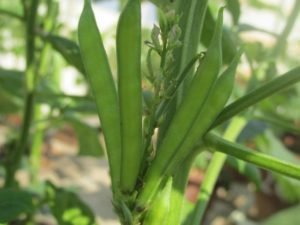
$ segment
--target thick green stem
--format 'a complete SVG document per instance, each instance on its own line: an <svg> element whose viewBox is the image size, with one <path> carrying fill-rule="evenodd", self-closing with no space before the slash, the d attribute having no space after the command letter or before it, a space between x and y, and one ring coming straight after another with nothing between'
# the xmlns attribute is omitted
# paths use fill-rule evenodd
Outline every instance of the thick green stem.
<svg viewBox="0 0 300 225"><path fill-rule="evenodd" d="M192 164L193 163L195 158L199 152L197 151L198 152L193 152L190 156L186 158L182 165L179 166L178 171L177 173L173 175L173 183L171 192L170 203L170 207L168 216L167 221L167 225L180 225L181 223L182 210L183 206L183 201L185 196L185 192L188 179L189 172Z"/></svg>
<svg viewBox="0 0 300 225"><path fill-rule="evenodd" d="M242 160L253 164L264 169L293 178L300 180L300 166L279 159L266 154L260 153L246 147L245 146L230 142L221 138L216 135L212 134L208 134L205 138L206 143L215 151L221 152Z"/></svg>
<svg viewBox="0 0 300 225"><path fill-rule="evenodd" d="M226 160L227 155L222 153L216 152L218 153L214 153L211 161L208 167L202 184L199 193L198 199L193 213L190 225L198 225L202 219L212 195L216 182ZM228 140L234 141L242 130L246 124L246 120L237 117L232 120L223 137Z"/></svg>
<svg viewBox="0 0 300 225"><path fill-rule="evenodd" d="M38 180L38 173L40 169L40 165L41 159L42 149L43 139L44 135L45 123L38 123L35 128L35 132L32 138L32 144L30 154L31 177L31 181L35 184ZM35 114L34 112L35 117L35 121L38 120L43 119L40 105L37 105L33 108L35 108Z"/></svg>

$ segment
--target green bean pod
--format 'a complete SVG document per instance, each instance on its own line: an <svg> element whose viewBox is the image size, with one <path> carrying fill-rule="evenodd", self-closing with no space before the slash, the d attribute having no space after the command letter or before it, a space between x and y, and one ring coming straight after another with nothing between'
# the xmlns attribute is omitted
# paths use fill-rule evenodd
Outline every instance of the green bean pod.
<svg viewBox="0 0 300 225"><path fill-rule="evenodd" d="M141 5L140 0L129 0L127 4L122 12L118 23L116 40L118 72L118 82L120 106L121 128L122 157L121 168L121 191L129 193L133 191L136 183L143 153L142 149L142 99L141 76Z"/></svg>
<svg viewBox="0 0 300 225"><path fill-rule="evenodd" d="M112 182L112 186L114 193L119 185L120 181L121 148L120 124L120 120L118 98L111 71L103 44L101 36L97 27L96 21L93 13L90 0L85 0L83 10L79 20L78 31L78 36L80 49L83 62L96 103L104 135L106 146L109 163Z"/></svg>
<svg viewBox="0 0 300 225"><path fill-rule="evenodd" d="M196 73L190 85L187 89L181 104L178 109L158 149L156 157L153 161L151 166L147 172L145 178L145 186L138 198L138 205L141 207L148 204L155 193L161 181L165 170L180 144L186 136L187 133L193 124L209 93L218 76L222 63L222 48L221 43L222 35L223 13L223 7L219 12L217 24L211 43L207 51L206 55L201 64L197 69Z"/></svg>
<svg viewBox="0 0 300 225"><path fill-rule="evenodd" d="M218 115L224 107L229 98L231 94L233 89L236 71L242 53L241 49L234 58L231 63L228 67L221 75L216 82L203 107L195 120L193 125L190 130L185 137L183 142L177 150L175 154L169 164L167 170L167 174L175 172L175 168L179 165L182 160L187 157L197 143L207 131Z"/></svg>
<svg viewBox="0 0 300 225"><path fill-rule="evenodd" d="M170 200L172 189L172 185L173 181L172 177L169 177L164 188L159 192L157 194L155 198L154 199L153 203L150 208L146 215L144 220L143 225L163 225L167 223L167 218L170 208Z"/></svg>

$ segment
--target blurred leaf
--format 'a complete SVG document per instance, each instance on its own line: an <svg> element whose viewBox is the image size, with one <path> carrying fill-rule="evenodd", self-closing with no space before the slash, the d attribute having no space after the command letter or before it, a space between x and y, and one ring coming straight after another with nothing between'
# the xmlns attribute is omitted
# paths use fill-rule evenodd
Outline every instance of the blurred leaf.
<svg viewBox="0 0 300 225"><path fill-rule="evenodd" d="M171 4L177 1L175 0L150 0L151 2L161 8L165 8L171 6L169 5L173 5Z"/></svg>
<svg viewBox="0 0 300 225"><path fill-rule="evenodd" d="M252 42L244 44L244 49L248 57L252 59L253 60L260 62L264 61L267 55L267 51L262 44L263 43L257 42Z"/></svg>
<svg viewBox="0 0 300 225"><path fill-rule="evenodd" d="M267 128L268 127L266 123L261 121L249 121L245 127L239 135L238 134L237 142L241 143L246 141L251 140L257 136L263 133Z"/></svg>
<svg viewBox="0 0 300 225"><path fill-rule="evenodd" d="M22 71L12 70L7 70L0 68L0 89L2 89L14 96L23 96L24 92L24 74Z"/></svg>
<svg viewBox="0 0 300 225"><path fill-rule="evenodd" d="M76 134L78 142L79 142L79 156L91 156L98 157L103 156L104 152L104 151L101 145L100 145L98 132L97 132L96 128L92 127L89 125L79 120L74 117L67 117L69 122L72 124Z"/></svg>
<svg viewBox="0 0 300 225"><path fill-rule="evenodd" d="M239 24L238 27L238 31L241 32L253 31L257 31L260 32L265 33L272 36L276 38L278 37L278 34L277 34L273 32L262 29L249 24Z"/></svg>
<svg viewBox="0 0 300 225"><path fill-rule="evenodd" d="M0 189L0 223L6 223L11 221L19 216L24 213L27 214L27 213L31 213L35 210L32 199L32 195L29 193L24 191L11 189Z"/></svg>
<svg viewBox="0 0 300 225"><path fill-rule="evenodd" d="M144 90L143 93L143 99L144 107L147 109L151 109L151 108L153 104L154 96L153 92L152 92L148 90Z"/></svg>
<svg viewBox="0 0 300 225"><path fill-rule="evenodd" d="M285 90L270 97L270 98L266 99L259 104L259 108L260 112L264 117L269 117L266 119L270 119L277 120L278 123L282 121L283 122L290 123L291 126L295 120L296 121L300 119L300 102L299 100L300 96L300 92L299 94L298 90L300 87L300 83L299 83L290 88Z"/></svg>
<svg viewBox="0 0 300 225"><path fill-rule="evenodd" d="M12 70L8 70L0 68L0 106L1 104L0 110L0 114L5 114L18 112L17 111L22 107L23 103L23 97L25 92L24 87L24 74L22 71Z"/></svg>
<svg viewBox="0 0 300 225"><path fill-rule="evenodd" d="M211 156L211 154L207 151L202 151L201 153L197 155L194 161L193 166L200 169L205 170L207 167L209 163Z"/></svg>
<svg viewBox="0 0 300 225"><path fill-rule="evenodd" d="M56 108L60 109L65 113L73 113L75 112L80 113L93 114L97 114L97 111L95 102L94 102L92 97L88 96L81 96L67 95L63 93L55 91L43 90L44 91L41 90L37 91L36 100L37 102L47 104L51 106L52 108Z"/></svg>
<svg viewBox="0 0 300 225"><path fill-rule="evenodd" d="M44 39L50 43L51 43L52 47L61 54L68 63L73 66L80 72L84 75L85 74L84 69L84 67L82 62L81 57L79 46L74 42L68 39L58 36L49 34L44 37Z"/></svg>
<svg viewBox="0 0 300 225"><path fill-rule="evenodd" d="M294 126L292 121L288 121L283 118L280 116L275 116L269 113L263 113L262 115L254 116L253 118L256 120L260 120L271 125L275 128L279 128L283 131L287 131L293 133L297 135L300 135L300 128Z"/></svg>
<svg viewBox="0 0 300 225"><path fill-rule="evenodd" d="M262 181L261 173L257 167L253 165L237 159L233 157L229 156L228 158L227 156L227 163L233 168L241 174L248 178L250 181L254 182L258 189L260 189Z"/></svg>
<svg viewBox="0 0 300 225"><path fill-rule="evenodd" d="M297 156L288 150L274 135L269 129L265 134L260 136L261 137L256 138L256 143L258 148L262 151L266 153L275 157L291 163L291 164L300 165L300 161ZM277 189L279 193L278 194L288 201L293 202L300 200L300 181L283 176L278 174L273 174L277 182L276 183Z"/></svg>
<svg viewBox="0 0 300 225"><path fill-rule="evenodd" d="M300 213L299 215L300 209L300 205L296 205L287 209L279 211L279 212L271 216L271 217L260 223L260 225L284 225L282 224L291 225L299 225L300 217Z"/></svg>
<svg viewBox="0 0 300 225"><path fill-rule="evenodd" d="M280 12L280 8L278 6L268 3L266 2L268 1L256 0L249 0L250 4L256 8L260 10L264 10L265 9L275 12Z"/></svg>
<svg viewBox="0 0 300 225"><path fill-rule="evenodd" d="M180 224L186 225L190 225L191 223L191 219L195 205L195 204L192 203L185 198L184 199L182 214L182 217L181 215L182 220Z"/></svg>
<svg viewBox="0 0 300 225"><path fill-rule="evenodd" d="M15 113L22 108L23 104L22 99L16 97L11 95L5 91L0 89L0 114L4 114Z"/></svg>
<svg viewBox="0 0 300 225"><path fill-rule="evenodd" d="M231 15L234 23L235 25L238 24L241 12L240 8L240 4L239 0L226 0L226 4L227 8Z"/></svg>
<svg viewBox="0 0 300 225"><path fill-rule="evenodd" d="M56 219L59 225L96 225L94 214L88 206L80 200L80 199L75 193L59 188L55 187L54 185L49 182L47 182L46 192L47 196L47 203L50 208L53 215Z"/></svg>
<svg viewBox="0 0 300 225"><path fill-rule="evenodd" d="M211 127L214 127L222 123L231 118L242 111L248 108L270 96L300 81L300 66L293 69L280 76L261 86L253 90L249 93L230 104L223 109L214 123Z"/></svg>

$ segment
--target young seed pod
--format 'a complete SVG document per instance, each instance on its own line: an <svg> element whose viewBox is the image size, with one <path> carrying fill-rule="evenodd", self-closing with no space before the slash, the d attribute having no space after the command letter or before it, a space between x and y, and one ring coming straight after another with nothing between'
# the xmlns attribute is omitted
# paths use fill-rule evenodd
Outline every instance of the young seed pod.
<svg viewBox="0 0 300 225"><path fill-rule="evenodd" d="M222 63L222 56L221 47L223 16L223 7L219 12L217 24L215 31L206 55L201 64L198 68L194 77L186 91L186 94L183 98L182 102L177 111L158 149L156 158L153 160L152 164L147 173L145 179L145 187L142 191L137 202L142 205L149 203L160 183L165 170L170 162L177 149L185 137L187 133L193 124L209 93L218 76Z"/></svg>
<svg viewBox="0 0 300 225"><path fill-rule="evenodd" d="M120 179L121 149L120 124L120 120L118 100L117 94L107 57L99 31L97 27L90 0L85 0L83 9L78 26L78 36L81 55L87 76L97 105L98 113L100 118L105 140L111 175L113 192L115 192L119 185Z"/></svg>
<svg viewBox="0 0 300 225"><path fill-rule="evenodd" d="M143 153L142 148L142 99L141 76L141 6L140 0L129 0L121 14L118 24L116 41L118 73L118 86L120 107L121 127L122 158L121 167L121 191L129 193L133 191L136 183Z"/></svg>
<svg viewBox="0 0 300 225"><path fill-rule="evenodd" d="M172 188L173 179L170 177L167 182L165 186L156 196L151 207L147 213L143 224L146 225L156 225L160 224L161 225L166 224L167 218L168 212L169 214L170 204L170 200Z"/></svg>
<svg viewBox="0 0 300 225"><path fill-rule="evenodd" d="M234 81L237 67L242 53L241 49L234 58L231 63L228 67L221 75L218 79L210 93L204 105L193 124L193 125L187 134L179 148L177 149L175 154L169 164L167 170L167 174L175 172L175 169L186 156L189 155L193 148L202 137L207 131L218 115L224 107L230 96L234 85Z"/></svg>

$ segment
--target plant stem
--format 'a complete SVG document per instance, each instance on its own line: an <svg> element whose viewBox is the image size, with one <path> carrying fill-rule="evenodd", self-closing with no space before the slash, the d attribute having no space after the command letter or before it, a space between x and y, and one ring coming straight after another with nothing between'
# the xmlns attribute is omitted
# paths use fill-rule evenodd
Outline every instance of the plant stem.
<svg viewBox="0 0 300 225"><path fill-rule="evenodd" d="M26 19L26 69L25 73L26 77L26 91L27 91L24 110L23 119L20 136L13 153L11 160L6 167L6 171L5 186L10 187L14 185L15 181L14 179L16 171L19 166L24 152L26 148L29 135L30 127L34 111L34 101L35 75L35 69L34 65L35 59L35 32L36 18L39 0L31 0L30 8L28 10L28 16Z"/></svg>
<svg viewBox="0 0 300 225"><path fill-rule="evenodd" d="M233 143L225 140L213 134L208 134L205 141L216 151L221 152L250 163L254 164L259 167L290 177L300 180L300 166L293 164L265 154L254 151L253 150L238 144Z"/></svg>
<svg viewBox="0 0 300 225"><path fill-rule="evenodd" d="M183 34L182 41L183 45L179 48L174 50L174 65L176 66L172 75L173 78L177 78L183 71L188 62L195 56L197 52L203 25L205 13L207 8L208 0L199 1L195 0L189 0L185 1L178 1L176 9L176 14L181 16L179 24ZM169 105L164 117L164 119L160 127L158 135L158 139L157 143L159 144L165 135L176 111L177 107L180 102L183 95L184 91L186 85L184 83L178 90L175 97L169 101L168 105ZM184 82L189 82L194 67L193 65L191 69L188 73Z"/></svg>
<svg viewBox="0 0 300 225"><path fill-rule="evenodd" d="M247 94L233 102L224 108L219 115L212 125L211 129L223 123L237 114L270 96L300 81L300 66L293 69L261 86L253 90Z"/></svg>
<svg viewBox="0 0 300 225"><path fill-rule="evenodd" d="M20 164L23 153L25 151L29 134L31 120L32 120L34 100L34 94L32 93L28 93L26 97L25 103L25 107L22 126L20 136L13 154L10 161L8 163L6 167L5 187L9 187L14 186L15 182L14 177L15 179L15 174Z"/></svg>
<svg viewBox="0 0 300 225"><path fill-rule="evenodd" d="M184 201L186 187L188 179L189 172L192 164L193 163L195 158L199 153L198 151L191 153L180 166L177 173L173 176L173 182L170 200L170 207L168 216L167 221L167 225L180 225L182 213L183 199Z"/></svg>
<svg viewBox="0 0 300 225"><path fill-rule="evenodd" d="M38 173L40 168L43 139L44 135L45 123L40 123L36 125L35 132L32 138L32 142L30 154L31 177L32 184L36 184L38 180ZM38 120L43 118L40 105L37 105L33 108L35 108L34 119Z"/></svg>
<svg viewBox="0 0 300 225"><path fill-rule="evenodd" d="M272 53L271 51L271 56L272 58L276 58L282 51L285 45L287 39L293 28L300 11L300 2L299 0L295 0L293 5L291 14L289 16L286 24L283 30L278 38L276 43L275 44Z"/></svg>
<svg viewBox="0 0 300 225"><path fill-rule="evenodd" d="M205 212L212 195L216 182L226 160L227 155L219 152L215 152L205 174L205 176L199 192L197 203L191 218L191 225L199 225L200 221L202 221ZM224 138L231 141L234 141L245 126L247 121L242 118L236 116L232 121L226 130L225 135L224 133Z"/></svg>

